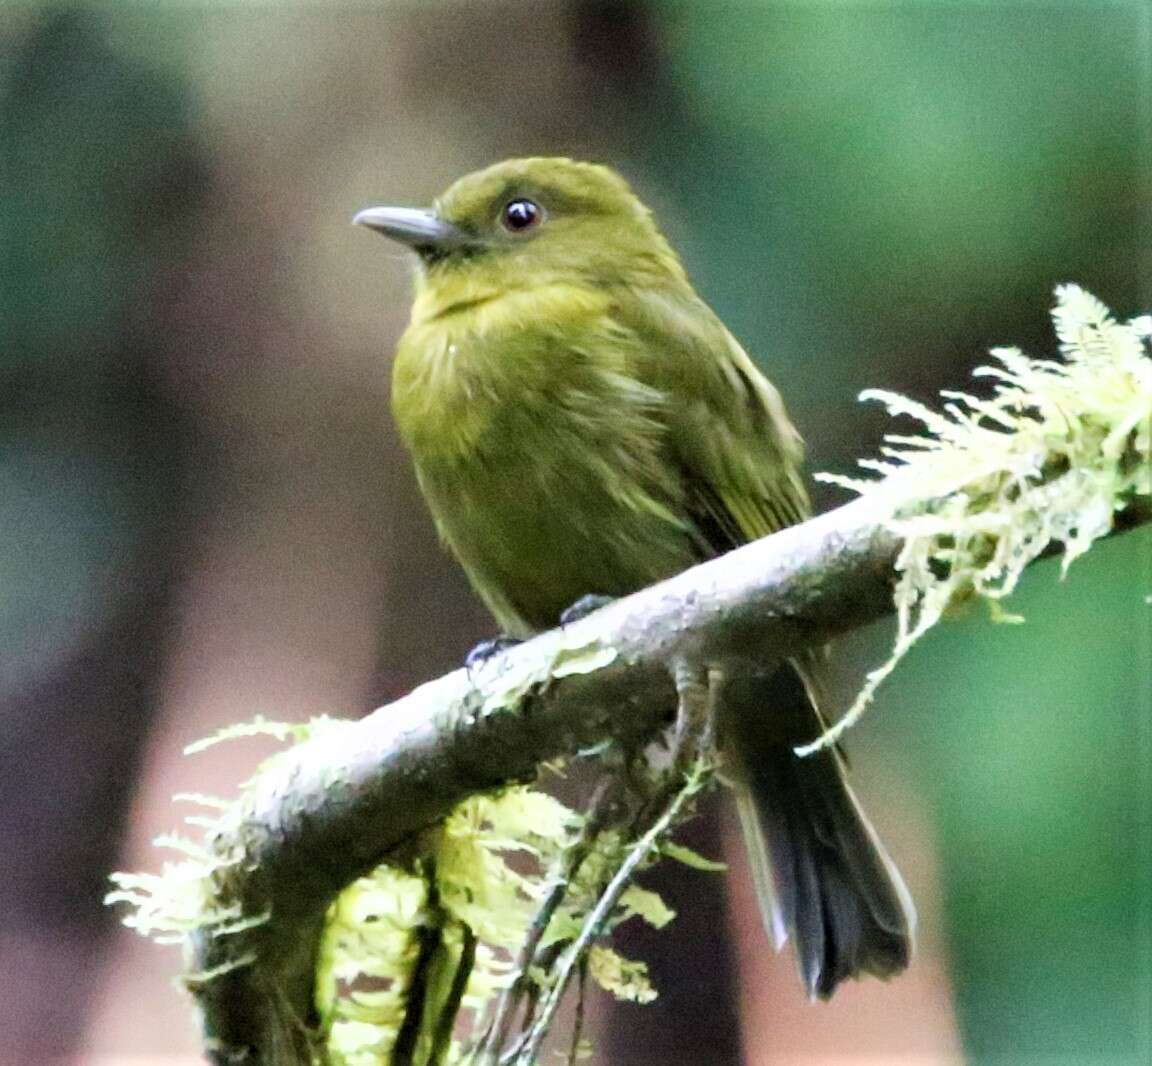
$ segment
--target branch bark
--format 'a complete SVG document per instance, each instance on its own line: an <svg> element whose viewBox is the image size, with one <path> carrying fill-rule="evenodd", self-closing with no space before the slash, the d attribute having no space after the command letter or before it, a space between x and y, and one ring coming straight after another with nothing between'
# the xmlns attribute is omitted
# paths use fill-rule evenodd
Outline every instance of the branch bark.
<svg viewBox="0 0 1152 1066"><path fill-rule="evenodd" d="M193 938L195 973L185 979L203 1011L207 1051L217 1063L310 1064L321 1054L313 1043L312 978L324 915L336 894L416 833L443 818L455 804L472 794L534 777L538 764L613 738L624 740L651 736L676 704L671 668L679 661L713 665L747 660L761 668L890 614L898 540L884 525L885 515L872 500L863 498L720 557L618 602L562 630L553 630L503 654L470 677L463 669L433 681L329 737L322 735L287 752L272 771L262 774L239 830L213 847L233 860L220 874L222 897L239 902L243 915L269 914L271 920L235 934ZM1118 516L1117 531L1152 521L1149 501L1140 501Z"/></svg>

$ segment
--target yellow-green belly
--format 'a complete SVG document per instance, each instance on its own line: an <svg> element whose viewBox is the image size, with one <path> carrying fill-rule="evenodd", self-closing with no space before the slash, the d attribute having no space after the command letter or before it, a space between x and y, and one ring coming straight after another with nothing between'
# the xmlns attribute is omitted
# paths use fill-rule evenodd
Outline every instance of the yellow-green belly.
<svg viewBox="0 0 1152 1066"><path fill-rule="evenodd" d="M542 421L536 433L525 435L521 426L519 446L505 445L448 461L416 462L421 485L445 541L464 567L472 583L506 632L521 636L556 625L561 612L587 594L624 595L683 569L703 555L689 525L680 518L679 485L642 441L628 455L629 441L577 439L561 425L545 426Z"/></svg>

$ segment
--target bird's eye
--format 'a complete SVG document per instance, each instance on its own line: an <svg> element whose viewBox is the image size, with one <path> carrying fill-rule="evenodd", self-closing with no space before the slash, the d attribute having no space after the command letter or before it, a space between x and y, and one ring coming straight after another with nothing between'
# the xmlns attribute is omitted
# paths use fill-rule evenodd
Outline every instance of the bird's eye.
<svg viewBox="0 0 1152 1066"><path fill-rule="evenodd" d="M527 199L514 199L506 204L501 211L501 221L504 227L511 232L516 233L524 232L538 225L543 220L543 210L534 202Z"/></svg>

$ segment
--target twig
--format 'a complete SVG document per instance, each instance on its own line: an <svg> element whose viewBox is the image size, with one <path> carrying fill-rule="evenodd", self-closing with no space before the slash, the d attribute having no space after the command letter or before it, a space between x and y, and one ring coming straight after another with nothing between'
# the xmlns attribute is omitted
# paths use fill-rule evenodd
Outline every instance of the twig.
<svg viewBox="0 0 1152 1066"><path fill-rule="evenodd" d="M499 999L493 1019L484 1037L479 1061L483 1064L495 1061L508 1039L512 1022L530 978L530 974L540 942L557 910L564 900L573 880L578 874L617 800L618 776L612 775L601 779L593 795L579 836L564 852L550 891L534 917L517 960L515 978Z"/></svg>
<svg viewBox="0 0 1152 1066"><path fill-rule="evenodd" d="M644 836L631 850L585 922L580 934L563 955L557 967L555 980L546 997L539 1016L535 1022L527 1040L515 1060L518 1066L531 1066L576 966L601 930L637 871L661 839L677 822L687 805L709 778L711 766L702 762L694 774Z"/></svg>
<svg viewBox="0 0 1152 1066"><path fill-rule="evenodd" d="M575 1066L578 1056L584 1027L588 973L588 960L586 955L581 961L578 977L577 1001L568 1060L568 1066Z"/></svg>
<svg viewBox="0 0 1152 1066"><path fill-rule="evenodd" d="M441 1066L445 1061L459 1012L475 963L477 937L468 925L461 922L459 926L462 938L459 958L452 982L433 1035L432 1047L428 1057L428 1066Z"/></svg>
<svg viewBox="0 0 1152 1066"><path fill-rule="evenodd" d="M682 660L675 668L678 708L672 763L666 787L662 792L661 811L638 842L630 849L585 921L578 936L564 952L554 972L553 982L522 1046L500 1061L520 1066L532 1066L576 968L582 964L594 940L599 936L635 875L662 837L675 826L689 802L710 779L714 762L711 743L714 696L718 678L710 672L703 675Z"/></svg>
<svg viewBox="0 0 1152 1066"><path fill-rule="evenodd" d="M392 1053L393 1066L413 1066L431 985L430 974L443 941L443 931L440 926L422 926L417 927L416 933L419 943L418 954L406 997L405 1014Z"/></svg>

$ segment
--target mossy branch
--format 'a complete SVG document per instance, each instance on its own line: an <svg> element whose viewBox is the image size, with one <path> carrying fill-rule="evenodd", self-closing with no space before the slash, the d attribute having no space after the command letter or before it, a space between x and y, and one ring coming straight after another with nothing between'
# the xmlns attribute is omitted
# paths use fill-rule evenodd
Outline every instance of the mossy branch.
<svg viewBox="0 0 1152 1066"><path fill-rule="evenodd" d="M613 739L632 740L653 735L676 702L669 664L686 657L698 661L744 659L760 668L892 612L893 564L901 544L873 503L861 500L722 557L507 652L473 676L459 669L345 727L291 748L260 774L235 825L208 843L221 858L214 895L229 915L268 916L268 920L224 934L209 928L194 936L189 985L203 1012L210 1052L215 1062L311 1063L316 1052L305 1020L313 1018L313 977L325 914L338 893L444 817L464 798L515 781L534 780L539 764Z"/></svg>
<svg viewBox="0 0 1152 1066"><path fill-rule="evenodd" d="M121 875L122 897L137 905L136 925L184 934L192 955L186 981L203 1013L209 1054L216 1063L300 1064L326 1061L325 1034L318 1028L314 982L328 908L345 887L386 860L403 869L414 842L468 797L534 778L541 763L615 740L627 744L654 735L676 703L674 664L768 666L897 611L900 623L897 657L958 597L979 596L998 602L1032 560L1061 550L1072 558L1100 536L1152 521L1149 456L1152 374L1141 324L1116 325L1091 297L1070 287L1058 292L1057 323L1067 362L1058 364L1000 352L1002 384L991 401L963 398L942 416L886 395L885 400L928 423L928 437L892 438L883 480L859 484L861 499L698 567L504 653L473 674L456 670L357 722L315 732L262 770L245 796L213 825L200 852L199 906L169 905L157 897L174 883Z"/></svg>

